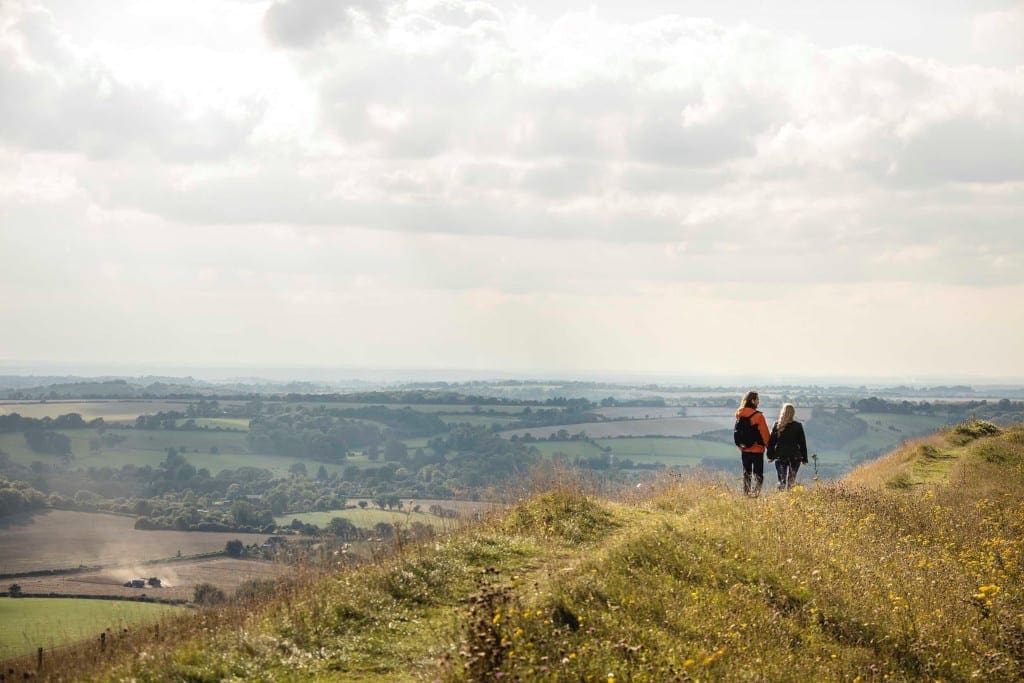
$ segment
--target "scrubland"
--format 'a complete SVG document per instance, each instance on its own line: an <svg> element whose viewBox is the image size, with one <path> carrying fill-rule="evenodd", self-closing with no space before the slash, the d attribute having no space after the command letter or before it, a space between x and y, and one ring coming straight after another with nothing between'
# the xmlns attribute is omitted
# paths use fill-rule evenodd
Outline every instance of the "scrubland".
<svg viewBox="0 0 1024 683"><path fill-rule="evenodd" d="M1024 545L1024 427L998 430L987 423L973 422L912 443L836 482L817 484L801 471L802 487L745 499L728 480L671 477L612 496L595 494L570 473L545 472L533 492L492 518L419 545L402 544L373 563L314 572L246 601L171 621L100 652L86 645L43 667L40 677L53 680L445 680L688 681L692 680L1013 681L1024 679L1024 599L1021 594Z"/></svg>

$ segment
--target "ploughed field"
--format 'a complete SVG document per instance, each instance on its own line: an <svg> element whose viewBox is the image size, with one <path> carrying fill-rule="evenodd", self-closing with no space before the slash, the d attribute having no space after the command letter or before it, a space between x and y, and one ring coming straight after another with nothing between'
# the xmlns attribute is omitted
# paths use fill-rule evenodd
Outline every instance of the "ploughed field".
<svg viewBox="0 0 1024 683"><path fill-rule="evenodd" d="M227 541L237 538L247 545L265 542L267 535L253 534L134 530L134 518L117 515L56 510L49 510L35 515L17 515L0 520L0 575L49 569L63 569L88 566L133 563L184 556L223 551Z"/></svg>
<svg viewBox="0 0 1024 683"><path fill-rule="evenodd" d="M127 598L145 596L153 599L190 601L193 597L195 585L208 582L230 595L244 582L253 579L273 579L290 571L287 565L270 561L216 557L201 559L131 566L127 565L80 573L15 579L24 593L37 595L102 596ZM122 585L134 579L145 579L157 577L162 585L158 587L131 588Z"/></svg>

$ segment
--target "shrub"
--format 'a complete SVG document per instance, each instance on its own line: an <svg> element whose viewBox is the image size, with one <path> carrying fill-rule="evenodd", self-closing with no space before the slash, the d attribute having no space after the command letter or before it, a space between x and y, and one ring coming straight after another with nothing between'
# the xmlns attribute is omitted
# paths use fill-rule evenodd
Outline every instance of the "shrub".
<svg viewBox="0 0 1024 683"><path fill-rule="evenodd" d="M951 431L950 441L958 445L962 445L978 438L1000 434L1002 430L994 424L988 421L975 418L971 418L962 422L954 427Z"/></svg>
<svg viewBox="0 0 1024 683"><path fill-rule="evenodd" d="M215 605L224 602L226 597L223 591L219 588L209 583L199 583L194 587L193 602L202 605Z"/></svg>

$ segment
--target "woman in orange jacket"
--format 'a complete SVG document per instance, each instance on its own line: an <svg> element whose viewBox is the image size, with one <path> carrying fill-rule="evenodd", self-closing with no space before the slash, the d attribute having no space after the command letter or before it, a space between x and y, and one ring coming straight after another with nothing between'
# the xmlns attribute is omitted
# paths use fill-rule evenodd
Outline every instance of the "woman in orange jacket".
<svg viewBox="0 0 1024 683"><path fill-rule="evenodd" d="M756 391L748 391L743 397L739 408L736 412L736 425L734 429L734 442L740 450L743 468L744 494L754 497L759 495L763 482L764 454L770 438L770 433L764 415L758 410L759 396Z"/></svg>

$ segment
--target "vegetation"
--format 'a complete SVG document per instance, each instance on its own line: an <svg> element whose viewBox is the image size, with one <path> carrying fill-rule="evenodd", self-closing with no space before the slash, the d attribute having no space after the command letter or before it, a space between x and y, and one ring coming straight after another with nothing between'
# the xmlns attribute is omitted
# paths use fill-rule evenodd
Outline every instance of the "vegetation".
<svg viewBox="0 0 1024 683"><path fill-rule="evenodd" d="M278 679L475 680L964 680L1015 681L1024 676L1023 592L1024 530L1020 491L1024 483L1024 426L1002 429L974 423L907 445L880 461L858 468L846 481L812 485L750 501L722 480L666 478L608 499L589 492L571 473L542 472L545 488L503 514L421 546L404 545L370 565L301 578L234 611L230 608L179 621L160 631L167 637L124 646L122 656L102 659L82 653L73 670L102 679L166 680ZM43 673L60 680L69 666Z"/></svg>
<svg viewBox="0 0 1024 683"><path fill-rule="evenodd" d="M46 659L61 657L61 652L49 652L55 648L87 638L91 641L107 629L120 635L126 627L132 633L139 624L151 623L181 610L170 606L127 601L59 598L36 598L28 599L0 598L0 655L1 660L35 651L38 646L47 649Z"/></svg>

